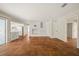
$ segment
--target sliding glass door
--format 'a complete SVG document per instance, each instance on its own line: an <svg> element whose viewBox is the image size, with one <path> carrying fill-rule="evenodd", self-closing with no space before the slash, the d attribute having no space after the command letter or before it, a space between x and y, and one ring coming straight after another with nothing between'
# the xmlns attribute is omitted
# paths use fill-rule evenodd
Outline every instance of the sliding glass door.
<svg viewBox="0 0 79 59"><path fill-rule="evenodd" d="M6 20L0 18L0 45L6 43Z"/></svg>

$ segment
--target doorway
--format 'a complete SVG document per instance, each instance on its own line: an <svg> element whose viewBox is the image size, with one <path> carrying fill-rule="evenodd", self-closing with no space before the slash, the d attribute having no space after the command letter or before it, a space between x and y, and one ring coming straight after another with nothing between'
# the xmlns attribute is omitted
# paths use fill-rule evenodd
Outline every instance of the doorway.
<svg viewBox="0 0 79 59"><path fill-rule="evenodd" d="M72 23L67 23L67 39L72 39Z"/></svg>
<svg viewBox="0 0 79 59"><path fill-rule="evenodd" d="M24 31L23 27L24 29L24 24L22 24L15 22L11 21L10 23L11 25L10 30L11 28L11 33L10 31L11 37L11 41L16 39L20 37L24 34L24 33L23 29Z"/></svg>
<svg viewBox="0 0 79 59"><path fill-rule="evenodd" d="M72 22L74 23L67 23L67 38L68 44L72 47L77 47L77 41L76 43L77 39L77 22Z"/></svg>

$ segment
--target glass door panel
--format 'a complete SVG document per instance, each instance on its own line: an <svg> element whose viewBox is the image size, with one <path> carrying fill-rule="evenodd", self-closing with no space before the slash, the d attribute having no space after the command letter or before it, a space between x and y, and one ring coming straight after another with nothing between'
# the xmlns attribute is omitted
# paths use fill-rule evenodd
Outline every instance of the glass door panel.
<svg viewBox="0 0 79 59"><path fill-rule="evenodd" d="M5 43L6 39L6 21L2 19L0 19L0 45Z"/></svg>

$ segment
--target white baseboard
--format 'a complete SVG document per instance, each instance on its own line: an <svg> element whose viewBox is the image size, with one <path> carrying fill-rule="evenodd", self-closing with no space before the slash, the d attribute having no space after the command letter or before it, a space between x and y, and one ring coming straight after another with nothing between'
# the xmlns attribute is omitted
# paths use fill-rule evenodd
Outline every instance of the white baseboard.
<svg viewBox="0 0 79 59"><path fill-rule="evenodd" d="M31 35L29 36L35 37L46 36L51 37L47 35Z"/></svg>

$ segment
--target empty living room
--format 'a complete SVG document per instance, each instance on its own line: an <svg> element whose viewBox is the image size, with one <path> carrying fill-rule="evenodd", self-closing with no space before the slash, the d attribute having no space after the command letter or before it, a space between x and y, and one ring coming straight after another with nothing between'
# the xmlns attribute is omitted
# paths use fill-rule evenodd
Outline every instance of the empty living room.
<svg viewBox="0 0 79 59"><path fill-rule="evenodd" d="M0 3L0 56L79 56L79 3Z"/></svg>

